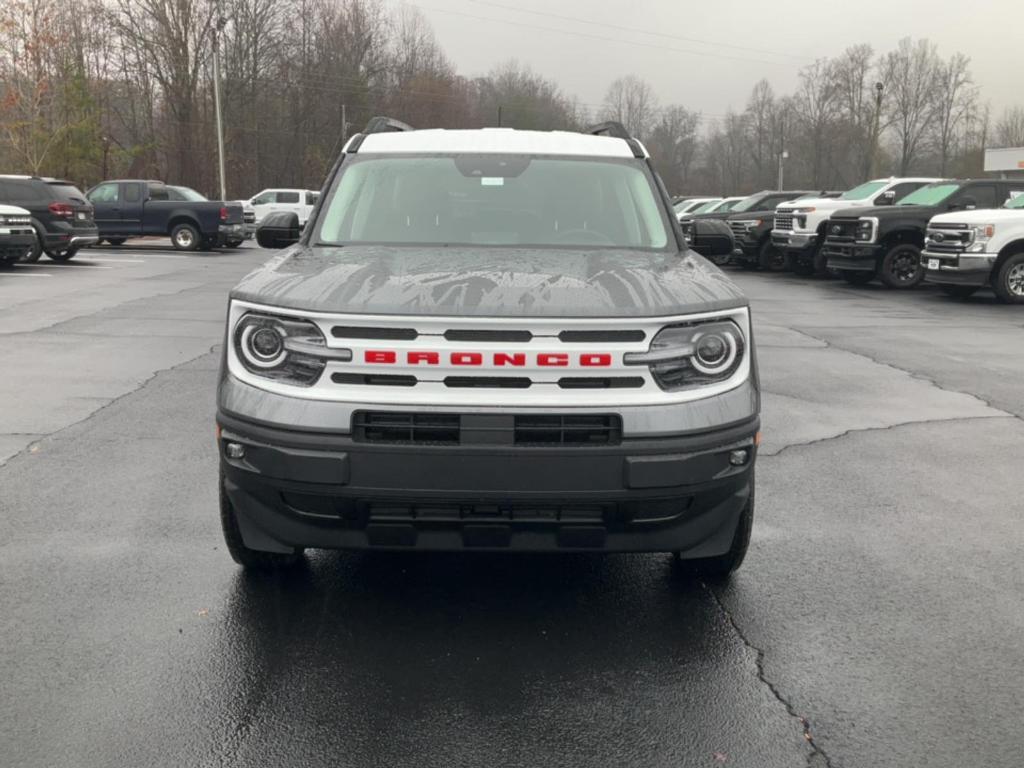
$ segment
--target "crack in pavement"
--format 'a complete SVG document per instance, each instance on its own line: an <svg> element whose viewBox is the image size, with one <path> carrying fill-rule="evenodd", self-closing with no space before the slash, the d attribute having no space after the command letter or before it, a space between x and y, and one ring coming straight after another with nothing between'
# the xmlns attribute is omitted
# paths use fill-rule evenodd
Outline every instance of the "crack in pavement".
<svg viewBox="0 0 1024 768"><path fill-rule="evenodd" d="M934 419L921 419L875 427L852 428L838 434L803 442L789 443L770 453L759 450L758 454L767 458L776 457L790 449L810 446L843 438L858 433L892 430L898 428L917 425L982 420L1005 419L1014 418L1013 413L1003 415L979 416L970 416Z"/></svg>
<svg viewBox="0 0 1024 768"><path fill-rule="evenodd" d="M914 379L924 382L944 392L972 397L987 407L1019 420L1024 420L1023 416L996 406L988 400L972 392L968 392L944 386L935 379L925 374L898 366L878 359L868 354L844 347L796 327L790 326L781 326L789 329L810 339L823 343L826 348L833 349L865 359L877 365L897 371L909 376Z"/></svg>
<svg viewBox="0 0 1024 768"><path fill-rule="evenodd" d="M807 765L811 766L816 757L820 757L826 768L833 768L830 757L815 739L809 718L798 713L793 705L768 677L764 666L765 652L750 641L716 591L702 580L701 585L708 593L717 607L745 647L754 654L757 676L760 682L767 687L777 701L782 704L788 714L799 722L804 740L812 751L808 754Z"/></svg>
<svg viewBox="0 0 1024 768"><path fill-rule="evenodd" d="M193 357L166 368L155 370L135 387L107 401L81 419L65 425L51 432L38 434L38 439L29 443L18 452L0 461L0 469L4 468L10 461L24 454L31 453L33 446L48 438L56 436L73 427L83 424L123 399L142 390L159 376L173 371L208 355L216 353L222 342L218 342L205 351ZM17 435L32 436L37 433L5 433ZM88 398L102 400L106 398Z"/></svg>

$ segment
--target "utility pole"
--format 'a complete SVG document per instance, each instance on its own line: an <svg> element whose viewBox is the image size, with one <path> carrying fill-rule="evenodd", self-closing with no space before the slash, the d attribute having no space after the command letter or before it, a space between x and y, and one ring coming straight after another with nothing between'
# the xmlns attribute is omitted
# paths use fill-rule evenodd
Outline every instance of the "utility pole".
<svg viewBox="0 0 1024 768"><path fill-rule="evenodd" d="M788 159L789 155L787 150L782 150L778 156L778 170L777 189L781 192L784 188L784 160Z"/></svg>
<svg viewBox="0 0 1024 768"><path fill-rule="evenodd" d="M884 86L882 82L876 82L875 86L876 94L875 104L874 121L872 132L872 139L869 178L876 178L879 172L877 167L878 163L878 152L880 124L880 115L883 96Z"/></svg>
<svg viewBox="0 0 1024 768"><path fill-rule="evenodd" d="M214 94L216 118L220 199L227 200L226 190L223 125L220 89L219 37L228 20L220 13L219 2L218 4L218 16L213 35L213 62Z"/></svg>

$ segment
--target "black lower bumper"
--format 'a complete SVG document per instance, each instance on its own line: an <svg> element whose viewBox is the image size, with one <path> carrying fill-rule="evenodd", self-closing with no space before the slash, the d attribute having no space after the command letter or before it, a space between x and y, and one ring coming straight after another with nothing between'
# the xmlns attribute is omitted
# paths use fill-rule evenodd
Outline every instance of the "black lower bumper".
<svg viewBox="0 0 1024 768"><path fill-rule="evenodd" d="M35 243L35 234L31 231L24 232L0 233L0 262L8 262L20 260Z"/></svg>
<svg viewBox="0 0 1024 768"><path fill-rule="evenodd" d="M851 271L877 271L877 260L880 253L880 246L876 244L836 244L827 238L823 246L823 254L826 260L827 267L831 269Z"/></svg>
<svg viewBox="0 0 1024 768"><path fill-rule="evenodd" d="M619 445L575 447L406 445L358 443L349 435L304 433L252 425L221 414L220 453L226 491L235 510L245 544L252 549L285 552L297 548L412 548L436 550L480 549L522 551L681 551L694 558L721 555L729 549L738 521L752 491L758 419L711 433L666 439L625 439ZM226 445L242 445L243 458L228 458Z"/></svg>

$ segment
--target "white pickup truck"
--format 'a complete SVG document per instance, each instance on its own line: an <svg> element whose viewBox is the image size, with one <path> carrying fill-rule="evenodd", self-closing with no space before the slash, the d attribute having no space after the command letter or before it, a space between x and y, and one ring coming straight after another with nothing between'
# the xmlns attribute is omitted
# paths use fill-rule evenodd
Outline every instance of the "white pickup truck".
<svg viewBox="0 0 1024 768"><path fill-rule="evenodd" d="M937 284L948 294L959 297L968 297L982 287L991 286L999 300L1005 303L1024 304L1024 193L1010 198L1001 209L956 211L935 216L929 221L922 258L926 268L924 282Z"/></svg>
<svg viewBox="0 0 1024 768"><path fill-rule="evenodd" d="M245 209L253 211L253 225L258 225L268 213L277 212L293 212L298 215L300 226L304 226L310 215L319 195L318 191L305 189L281 188L264 189L249 200L240 201Z"/></svg>
<svg viewBox="0 0 1024 768"><path fill-rule="evenodd" d="M831 214L839 210L865 206L892 205L919 188L936 180L929 178L891 178L868 181L834 198L803 199L780 204L776 209L776 215L771 237L773 245L784 252L792 270L798 274L824 274L825 266L821 253L821 246L824 241L824 228Z"/></svg>

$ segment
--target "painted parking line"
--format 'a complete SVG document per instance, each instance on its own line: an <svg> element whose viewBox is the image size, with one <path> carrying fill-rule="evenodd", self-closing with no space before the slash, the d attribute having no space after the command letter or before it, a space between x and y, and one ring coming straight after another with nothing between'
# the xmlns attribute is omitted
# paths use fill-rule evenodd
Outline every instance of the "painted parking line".
<svg viewBox="0 0 1024 768"><path fill-rule="evenodd" d="M0 274L0 278L7 277L25 277L48 278L54 275L47 273L12 271L2 271Z"/></svg>
<svg viewBox="0 0 1024 768"><path fill-rule="evenodd" d="M83 262L126 263L145 263L145 259L137 258L115 258L97 257L89 256L89 257L79 260Z"/></svg>

